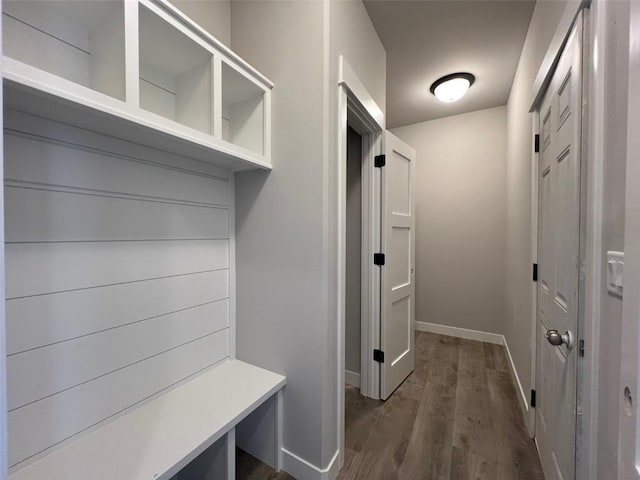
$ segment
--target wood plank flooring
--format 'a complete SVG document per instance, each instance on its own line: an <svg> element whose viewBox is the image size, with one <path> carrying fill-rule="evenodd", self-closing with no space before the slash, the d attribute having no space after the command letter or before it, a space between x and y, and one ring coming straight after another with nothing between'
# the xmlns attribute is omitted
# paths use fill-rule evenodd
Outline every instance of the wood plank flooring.
<svg viewBox="0 0 640 480"><path fill-rule="evenodd" d="M275 470L249 454L238 448L236 451L236 480L296 480L284 471L276 472Z"/></svg>
<svg viewBox="0 0 640 480"><path fill-rule="evenodd" d="M510 375L504 350L501 346L416 331L416 370L385 403L361 397L357 388L347 386L346 409L346 454L345 465L338 478L342 480L370 479L445 480L544 480L533 440L528 437Z"/></svg>
<svg viewBox="0 0 640 480"><path fill-rule="evenodd" d="M528 437L508 367L504 348L496 345L416 331L416 354L415 371L385 403L361 397L357 388L346 386L346 451L345 464L338 478L344 480L544 480L533 440ZM279 474L244 452L238 451L237 478L241 480L291 480L290 476L283 472Z"/></svg>

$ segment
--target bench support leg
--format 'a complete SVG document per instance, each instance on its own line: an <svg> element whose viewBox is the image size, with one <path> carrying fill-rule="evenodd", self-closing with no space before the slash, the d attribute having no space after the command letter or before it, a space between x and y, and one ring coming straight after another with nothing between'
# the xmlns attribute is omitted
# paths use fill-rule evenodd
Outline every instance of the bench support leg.
<svg viewBox="0 0 640 480"><path fill-rule="evenodd" d="M235 480L236 476L236 447L235 432L235 428L233 428L227 432L225 441L226 449L226 480Z"/></svg>
<svg viewBox="0 0 640 480"><path fill-rule="evenodd" d="M283 391L281 388L276 394L275 429L276 438L275 445L276 450L275 455L275 470L278 472L282 470L283 466L283 457L282 453L283 441Z"/></svg>

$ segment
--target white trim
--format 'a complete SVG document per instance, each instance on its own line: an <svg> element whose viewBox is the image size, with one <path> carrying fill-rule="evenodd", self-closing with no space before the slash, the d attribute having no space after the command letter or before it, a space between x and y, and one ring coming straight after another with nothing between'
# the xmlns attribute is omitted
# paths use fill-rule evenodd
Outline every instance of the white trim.
<svg viewBox="0 0 640 480"><path fill-rule="evenodd" d="M236 289L236 253L235 230L235 174L230 171L229 182L228 230L228 240L229 244L228 248L229 282L229 332L228 336L229 346L229 360L236 360L236 334L237 330L236 317L236 304L237 300Z"/></svg>
<svg viewBox="0 0 640 480"><path fill-rule="evenodd" d="M339 451L336 451L326 468L322 469L316 466L286 449L282 447L283 470L298 480L333 480L337 477L339 468Z"/></svg>
<svg viewBox="0 0 640 480"><path fill-rule="evenodd" d="M381 170L375 167L374 155L382 151L382 134L371 133L376 127L369 118L363 108L350 98L347 89L341 88L340 95L347 95L347 125L354 129L362 138L361 180L362 184L362 216L361 273L361 362L361 395L379 400L380 364L373 361L370 352L380 346L380 297L380 270L370 260L374 252L381 251L380 242L380 217L381 207L380 188ZM340 142L344 140L341 134Z"/></svg>
<svg viewBox="0 0 640 480"><path fill-rule="evenodd" d="M139 107L140 103L139 98L139 86L140 82L139 63L139 6L137 2L124 2L125 40L124 44L125 48L125 95L126 103Z"/></svg>
<svg viewBox="0 0 640 480"><path fill-rule="evenodd" d="M504 336L499 334L468 329L418 321L414 321L415 330L433 333L455 337L495 344L502 345L504 344Z"/></svg>
<svg viewBox="0 0 640 480"><path fill-rule="evenodd" d="M590 10L585 10L583 26L583 132L582 145L581 188L584 193L581 202L582 213L581 243L584 277L582 284L582 314L579 320L579 335L584 340L586 355L578 358L578 372L577 399L578 411L576 437L576 479L597 480L598 440L599 360L602 268L603 262L602 256L604 157L605 116L604 112L605 96L605 48L606 12L608 6L603 2L592 2ZM595 63L596 55L600 60Z"/></svg>
<svg viewBox="0 0 640 480"><path fill-rule="evenodd" d="M538 222L539 218L538 205L539 198L538 194L539 156L535 149L533 140L531 143L531 203L531 264L538 264ZM531 389L536 389L537 361L537 309L538 305L537 298L537 282L531 281L531 312L530 335L530 383ZM535 438L535 410L529 409L525 415L525 422L527 427L528 433L531 438ZM532 115L533 122L531 126L532 136L540 134L539 127L539 113L536 109ZM512 367L515 373L515 366L512 362Z"/></svg>
<svg viewBox="0 0 640 480"><path fill-rule="evenodd" d="M599 374L599 360L602 266L602 251L603 181L605 118L605 87L606 13L608 6L606 2L593 2L589 18L590 22L589 49L591 53L587 69L582 69L586 72L588 99L588 118L586 123L589 140L587 156L587 218L585 270L584 328L582 333L588 353L583 360L584 375L582 432L578 431L582 441L582 457L586 460L577 462L576 477L588 480L597 480L597 473Z"/></svg>
<svg viewBox="0 0 640 480"><path fill-rule="evenodd" d="M347 118L348 104L346 88L338 88L338 124L337 129L338 133L336 142L338 149L338 198L337 203L338 213L337 271L338 275L337 288L337 346L338 350L337 369L337 426L339 461L340 468L344 463L345 431L345 400L346 390L344 376L346 353L345 341L346 335L346 186L347 142ZM360 367L366 368L366 365Z"/></svg>
<svg viewBox="0 0 640 480"><path fill-rule="evenodd" d="M370 117L375 121L380 130L385 130L385 117L383 112L369 93L366 88L359 79L343 56L339 56L338 85L345 85L353 95L365 109Z"/></svg>
<svg viewBox="0 0 640 480"><path fill-rule="evenodd" d="M283 455L282 451L283 449L284 427L284 398L283 389L280 389L276 395L276 416L275 420L276 436L275 449L276 447L275 458L275 471L280 472L283 468Z"/></svg>
<svg viewBox="0 0 640 480"><path fill-rule="evenodd" d="M557 27L537 74L532 87L532 94L529 112L533 112L541 101L566 42L574 22L581 9L592 3L588 0L568 0L565 10Z"/></svg>
<svg viewBox="0 0 640 480"><path fill-rule="evenodd" d="M360 387L361 383L361 377L360 373L355 372L347 370L345 370L345 382L350 385L352 385L356 387Z"/></svg>
<svg viewBox="0 0 640 480"><path fill-rule="evenodd" d="M530 407L529 399L524 390L515 366L506 338L503 336L503 345L505 349L509 367L512 379L520 398L520 405L525 422L533 416L535 418L535 413L534 409Z"/></svg>
<svg viewBox="0 0 640 480"><path fill-rule="evenodd" d="M226 434L224 438L226 463L226 480L235 480L236 476L236 436L235 427L229 430Z"/></svg>
<svg viewBox="0 0 640 480"><path fill-rule="evenodd" d="M336 473L344 463L345 441L345 314L346 238L346 176L347 150L346 143L348 114L352 114L362 128L360 134L370 136L371 150L366 154L372 158L367 158L367 170L373 161L374 150L381 147L381 135L384 123L384 115L341 54L339 58L338 72L337 125L337 183L338 187L337 200L338 219L337 234L337 270L338 276L336 284L337 310L337 329L336 333L338 353L336 378L337 382L337 426L338 446L336 467ZM361 365L361 370L370 372L365 379L368 388L366 392L361 389L361 393L374 398L379 389L379 366L370 356L366 365ZM372 351L374 343L365 342L379 335L379 328L372 328L377 320L379 326L379 313L372 310L369 320L368 339L363 336L362 348L366 351ZM361 280L369 285L379 285L379 275L371 274L369 278ZM368 214L369 230L378 226L374 215ZM379 179L379 173L375 174L367 180L374 185ZM375 305L375 287L371 292L371 305ZM369 245L371 249L379 245Z"/></svg>

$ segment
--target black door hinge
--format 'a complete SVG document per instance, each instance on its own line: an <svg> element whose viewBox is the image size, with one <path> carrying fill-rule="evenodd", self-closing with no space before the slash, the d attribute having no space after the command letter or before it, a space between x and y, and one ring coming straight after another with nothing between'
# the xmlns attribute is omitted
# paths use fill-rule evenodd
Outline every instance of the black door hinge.
<svg viewBox="0 0 640 480"><path fill-rule="evenodd" d="M384 352L380 350L376 349L374 349L373 354L373 360L379 363L384 363Z"/></svg>
<svg viewBox="0 0 640 480"><path fill-rule="evenodd" d="M579 342L579 355L580 357L584 357L585 355L585 350L584 339L580 339Z"/></svg>
<svg viewBox="0 0 640 480"><path fill-rule="evenodd" d="M534 282L537 282L538 280L538 264L536 263L533 264L533 268L532 277Z"/></svg>
<svg viewBox="0 0 640 480"><path fill-rule="evenodd" d="M535 134L534 137L534 152L537 153L540 151L540 136L539 134Z"/></svg>
<svg viewBox="0 0 640 480"><path fill-rule="evenodd" d="M382 266L385 265L385 254L381 253L374 253L374 265Z"/></svg>
<svg viewBox="0 0 640 480"><path fill-rule="evenodd" d="M531 391L530 402L531 407L535 408L536 406L536 390L532 389Z"/></svg>
<svg viewBox="0 0 640 480"><path fill-rule="evenodd" d="M386 156L385 154L381 154L374 157L374 165L376 168L380 168L385 166L386 164Z"/></svg>

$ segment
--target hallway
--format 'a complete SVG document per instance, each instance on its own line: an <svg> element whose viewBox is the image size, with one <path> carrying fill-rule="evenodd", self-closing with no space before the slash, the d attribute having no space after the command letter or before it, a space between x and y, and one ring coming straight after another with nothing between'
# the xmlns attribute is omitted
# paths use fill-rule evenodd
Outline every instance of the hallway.
<svg viewBox="0 0 640 480"><path fill-rule="evenodd" d="M532 480L543 479L533 440L528 438L502 346L421 332L416 332L416 369L386 403L363 398L354 387L347 387L346 410L346 462L338 478L343 480L370 479Z"/></svg>

